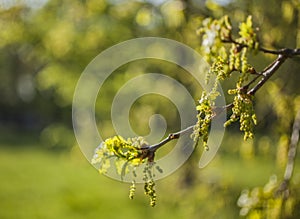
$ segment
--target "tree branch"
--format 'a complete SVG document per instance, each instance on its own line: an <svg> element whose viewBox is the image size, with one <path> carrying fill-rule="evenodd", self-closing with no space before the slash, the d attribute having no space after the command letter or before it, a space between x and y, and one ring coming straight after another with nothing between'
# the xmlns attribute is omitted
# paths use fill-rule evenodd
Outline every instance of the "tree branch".
<svg viewBox="0 0 300 219"><path fill-rule="evenodd" d="M300 55L300 49L290 49L286 48L279 50L271 50L265 49L260 47L259 50L265 53L276 54L278 55L276 59L259 74L252 80L247 84L240 89L246 90L248 95L253 95L262 87L287 59L295 56ZM151 162L154 157L156 150L174 139L178 139L181 135L185 134L193 129L195 125L193 125L186 128L175 133L170 133L167 138L156 144L143 147L141 149L144 153L144 157L148 157ZM225 111L230 109L234 106L232 102L222 107L214 107L213 110L214 112L213 117L217 116ZM237 42L230 37L229 39L223 40L223 42L228 43L233 43L241 46L242 47L248 47L247 45ZM250 85L254 83L259 77L263 77L251 90L247 91Z"/></svg>
<svg viewBox="0 0 300 219"><path fill-rule="evenodd" d="M300 55L300 48L295 49L283 48L285 49L275 50L271 50L260 47L259 50L265 53L273 54L276 55L280 55L278 54L284 55L290 57L291 57L295 56Z"/></svg>
<svg viewBox="0 0 300 219"><path fill-rule="evenodd" d="M247 90L250 85L255 82L258 78L262 76L263 77L252 89L247 92L247 94L252 95L254 95L266 82L278 69L284 62L288 57L283 55L279 54L276 60L272 63L260 74L255 77L255 78L242 88ZM158 149L162 146L175 139L178 139L181 135L185 134L193 129L195 125L193 125L186 128L175 133L170 133L167 138L156 144L147 146L141 148L144 152L144 156L142 157L149 157L151 161L157 149ZM228 104L222 107L215 107L213 108L214 114L213 112L213 117L217 116L225 111L230 109L233 107L233 103Z"/></svg>
<svg viewBox="0 0 300 219"><path fill-rule="evenodd" d="M170 133L167 138L166 138L160 142L156 144L140 148L143 150L146 150L150 152L154 152L162 146L166 144L167 143L172 140L177 139L182 135L187 133L193 129L194 127L194 125L190 126L185 129L179 131L175 133Z"/></svg>
<svg viewBox="0 0 300 219"><path fill-rule="evenodd" d="M258 50L263 52L265 53L277 55L282 55L290 57L299 56L300 54L300 48L292 49L288 48L284 48L279 50L274 50L266 49L262 47L259 47ZM227 43L232 43L237 45L241 47L241 48L246 47L248 48L249 46L245 44L241 43L240 43L236 41L230 36L227 38L222 40L222 42Z"/></svg>
<svg viewBox="0 0 300 219"><path fill-rule="evenodd" d="M284 55L280 54L279 54L276 60L262 72L262 74L263 78L250 90L247 93L250 95L254 95L267 81L278 69L285 61L288 57Z"/></svg>
<svg viewBox="0 0 300 219"><path fill-rule="evenodd" d="M286 56L279 54L277 58L260 73L247 84L240 89L245 91L249 95L253 95L262 87L279 68L285 61L288 57L289 56ZM214 110L214 116L219 114L220 113L224 112L223 111L231 109L233 106L233 102L222 107L216 107ZM259 77L263 77L251 90L247 91L250 85L254 83Z"/></svg>

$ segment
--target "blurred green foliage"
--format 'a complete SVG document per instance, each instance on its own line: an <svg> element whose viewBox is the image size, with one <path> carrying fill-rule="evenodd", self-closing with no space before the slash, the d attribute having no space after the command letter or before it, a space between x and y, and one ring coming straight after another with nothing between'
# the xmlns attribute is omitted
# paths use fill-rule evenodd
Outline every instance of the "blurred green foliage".
<svg viewBox="0 0 300 219"><path fill-rule="evenodd" d="M37 218L45 218L49 219L60 218L83 218L91 219L96 217L103 218L139 218L160 219L168 217L176 218L225 218L238 218L239 210L236 203L241 191L245 188L261 185L268 181L268 176L275 173L279 175L281 171L275 170L273 159L269 156L253 158L249 160L232 155L221 154L206 168L202 170L196 169L197 175L194 185L186 187L186 183L182 176L186 174L186 166L182 168L167 178L156 182L156 186L158 194L158 204L154 209L148 205L148 201L143 194L143 184L136 185L136 193L133 201L128 199L128 184L118 182L102 176L87 162L77 146L69 153L58 153L40 148L36 140L32 139L17 150L9 143L2 142L0 146L0 171L1 175L0 188L0 218L4 219ZM243 141L242 137L236 137L233 145L230 141L224 147L236 147ZM298 172L295 177L299 182L300 176ZM300 167L299 161L296 168ZM197 165L194 161L193 165Z"/></svg>
<svg viewBox="0 0 300 219"><path fill-rule="evenodd" d="M192 157L189 163L175 174L157 184L160 204L154 210L149 208L144 198L137 193L137 201L131 202L127 199L128 185L124 185L99 176L86 162L76 146L71 123L71 107L73 94L77 80L87 64L102 51L119 42L137 37L150 36L166 37L180 41L194 48L198 48L202 44L195 32L202 21L209 16L219 18L227 13L235 25L251 14L253 19L253 26L259 28L258 37L266 48L300 47L300 4L298 0L268 0L264 1L220 0L144 1L122 0L91 0L87 1L49 0L40 8L35 8L30 5L15 5L3 8L0 2L0 148L0 218L92 218L96 217L121 218L167 218L237 218L239 209L236 205L241 189L248 187L263 186L274 172L280 178L286 162L290 128L293 116L289 103L295 101L300 92L299 81L299 59L289 60L274 77L256 96L255 109L257 116L256 139L244 142L235 135L237 128L233 127L227 134L219 154L209 168L202 170L197 169L197 158ZM109 118L110 108L102 106L111 104L114 95L124 82L144 72L158 72L174 77L183 83L197 100L201 94L194 80L183 70L173 65L155 60L148 60L144 62L136 61L119 68L110 77L99 92L101 100L96 103L97 121L106 138L115 134ZM170 104L163 98L149 96L136 102L132 110L131 119L134 128L140 127L138 133L145 134L148 130L148 119L154 112L164 115L169 125L168 130L173 131L178 127L177 110L170 112ZM256 57L250 57L251 63L256 69L262 69L272 60L272 56L260 54ZM295 189L300 183L300 175L296 172L292 183ZM300 193L296 188L294 206L299 206L299 199L296 195ZM232 88L232 82L225 82L223 89ZM290 218L298 218L300 213L296 211ZM56 153L62 150L68 149L68 153ZM229 95L226 100L233 101ZM33 139L39 137L39 142Z"/></svg>

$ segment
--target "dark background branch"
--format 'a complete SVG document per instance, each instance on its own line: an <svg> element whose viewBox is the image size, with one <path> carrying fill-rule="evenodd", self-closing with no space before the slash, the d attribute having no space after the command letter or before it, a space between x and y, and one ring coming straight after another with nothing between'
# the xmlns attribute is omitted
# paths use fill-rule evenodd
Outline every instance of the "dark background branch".
<svg viewBox="0 0 300 219"><path fill-rule="evenodd" d="M289 194L289 189L288 187L293 174L295 163L295 159L297 151L297 146L299 142L300 122L300 109L299 109L296 114L293 126L292 131L290 142L288 150L288 158L287 163L285 169L284 177L282 182L279 187L277 191L277 195L281 194L285 194L284 195L286 199Z"/></svg>

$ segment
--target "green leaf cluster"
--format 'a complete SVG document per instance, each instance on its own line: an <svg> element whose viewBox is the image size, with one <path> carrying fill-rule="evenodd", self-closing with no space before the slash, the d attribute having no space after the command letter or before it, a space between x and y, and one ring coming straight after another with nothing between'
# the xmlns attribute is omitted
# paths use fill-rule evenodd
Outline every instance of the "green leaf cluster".
<svg viewBox="0 0 300 219"><path fill-rule="evenodd" d="M94 155L91 162L94 164L99 165L98 169L100 174L106 174L108 169L111 167L111 162L112 158L116 158L114 162L117 172L121 176L121 180L124 175L130 172L129 166L132 170L133 177L137 176L135 171L136 167L142 164L148 159L148 162L145 167L143 171L144 190L145 195L149 196L150 202L150 206L154 207L156 204L156 193L154 188L155 184L153 177L153 169L155 165L149 158L145 152L146 152L145 148L149 145L143 137L129 138L126 140L120 136L116 136L107 139L98 146L95 151ZM129 198L133 199L135 194L136 188L136 183L133 179L129 192ZM156 165L156 169L160 172L163 170Z"/></svg>
<svg viewBox="0 0 300 219"><path fill-rule="evenodd" d="M99 173L106 173L108 168L110 167L110 158L117 158L115 163L118 171L118 174L123 175L124 169L126 170L127 165L137 166L145 161L143 158L143 152L140 147L147 145L147 142L141 137L124 139L120 136L116 136L107 139L98 146L95 151L94 155L92 159L92 164L99 164ZM125 171L125 173L127 172L129 171Z"/></svg>
<svg viewBox="0 0 300 219"><path fill-rule="evenodd" d="M203 137L204 146L207 148L207 142L209 128L213 115L213 111L215 98L220 94L216 92L218 82L233 78L232 76L235 71L239 74L235 82L236 89L228 90L229 95L234 95L233 101L232 114L229 119L224 125L225 127L234 122L239 121L240 125L240 129L244 134L244 139L253 138L253 129L256 124L256 117L253 105L253 96L247 93L249 86L252 82L249 82L250 77L257 74L253 66L248 63L248 53L258 50L259 44L253 25L251 16L248 16L245 22L241 22L239 26L238 36L235 40L230 20L228 16L225 16L219 19L213 19L209 18L204 20L201 28L199 28L198 33L202 39L201 51L211 66L207 74L207 84L212 75L216 76L215 79L214 85L208 95L204 92L197 107L198 113L197 120L198 118L194 133L194 139L197 140L199 136Z"/></svg>
<svg viewBox="0 0 300 219"><path fill-rule="evenodd" d="M259 44L257 39L257 35L253 27L252 16L248 16L245 22L240 23L239 28L239 33L240 39L239 37L236 41L247 46L252 49L258 49Z"/></svg>
<svg viewBox="0 0 300 219"><path fill-rule="evenodd" d="M236 39L233 38L232 28L230 20L228 16L225 16L219 19L214 19L209 18L205 19L202 23L202 27L198 29L197 33L201 36L202 43L200 50L204 56L206 60L212 66L208 74L214 73L218 78L218 80L223 80L230 77L231 72L236 71L243 73L253 73L252 66L248 65L247 58L247 54L249 50L254 51L258 49L259 45L258 39L253 27L252 22L252 18L253 17L249 16L246 21L241 23L239 26L238 38Z"/></svg>
<svg viewBox="0 0 300 219"><path fill-rule="evenodd" d="M203 20L202 25L197 31L197 34L202 35L202 41L201 50L207 62L215 62L217 57L221 56L222 58L222 54L224 51L224 45L222 41L229 38L231 35L232 26L228 16L225 16L220 19L217 19L207 18Z"/></svg>

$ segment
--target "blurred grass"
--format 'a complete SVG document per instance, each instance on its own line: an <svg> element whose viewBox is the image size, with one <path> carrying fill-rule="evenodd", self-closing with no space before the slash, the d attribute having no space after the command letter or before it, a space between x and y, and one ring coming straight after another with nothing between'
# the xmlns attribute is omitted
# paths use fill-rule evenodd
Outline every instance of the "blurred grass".
<svg viewBox="0 0 300 219"><path fill-rule="evenodd" d="M119 213L122 213L122 217L127 218L130 216L138 216L136 210L130 208L131 203L127 201L127 186L100 176L85 160L72 160L69 155L45 152L45 151L32 148L22 149L24 148L13 149L2 146L0 156L0 170L1 174L0 189L0 218L5 219L22 218L93 218L101 216L101 218L118 218ZM121 210L126 208L126 212Z"/></svg>
<svg viewBox="0 0 300 219"><path fill-rule="evenodd" d="M183 218L237 218L239 210L236 205L236 201L242 189L248 187L264 185L270 176L276 171L272 160L258 157L248 161L238 157L219 154L208 167L201 170L195 167L195 171L201 180L194 187L183 188L181 184L184 168L157 183L158 205L153 209L148 204L148 198L143 195L143 185L138 186L135 199L131 201L128 197L129 185L115 181L100 175L85 159L77 147L70 152L53 152L40 146L38 141L24 147L17 147L8 143L1 143L0 150L0 219L7 219L40 218L47 219L62 218L66 219L87 218Z"/></svg>

